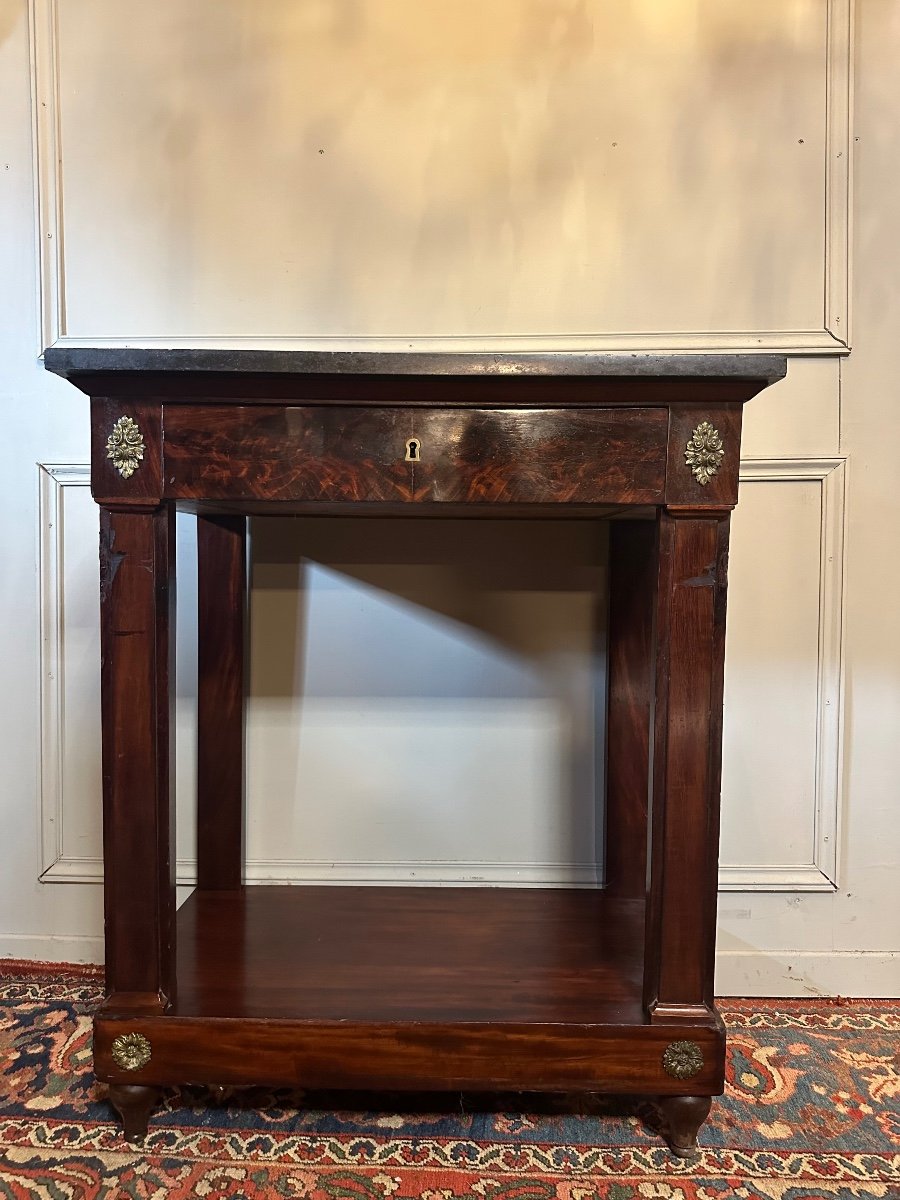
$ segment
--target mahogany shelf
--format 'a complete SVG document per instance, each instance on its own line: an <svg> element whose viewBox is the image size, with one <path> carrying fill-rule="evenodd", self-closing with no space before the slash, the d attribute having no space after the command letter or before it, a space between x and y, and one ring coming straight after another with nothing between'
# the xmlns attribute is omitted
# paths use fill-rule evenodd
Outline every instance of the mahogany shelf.
<svg viewBox="0 0 900 1200"><path fill-rule="evenodd" d="M724 1079L725 1037L713 1000L723 675L729 519L737 499L743 403L785 374L786 359L767 355L427 354L56 349L45 351L45 364L91 396L92 493L100 508L105 931L107 998L94 1024L94 1065L132 1141L143 1137L160 1088L190 1083L419 1090L447 1088L637 1092L659 1099L674 1153L687 1155ZM610 520L605 816L606 890L244 886L244 768L249 514L601 519ZM172 739L175 510L196 513L198 536L197 890L176 913Z"/></svg>
<svg viewBox="0 0 900 1200"><path fill-rule="evenodd" d="M230 892L194 892L178 912L178 989L173 1014L183 1016L258 1017L340 1021L463 1023L477 1022L603 1024L644 1022L642 1007L644 902L612 898L599 890L378 886L254 886Z"/></svg>
<svg viewBox="0 0 900 1200"><path fill-rule="evenodd" d="M177 915L178 992L163 1015L137 1012L126 997L111 997L95 1025L95 1053L107 1061L113 1039L124 1029L145 1037L154 1050L140 1073L145 1083L274 1084L302 1087L437 1090L611 1090L676 1096L682 1088L664 1069L664 1055L674 1036L671 1026L652 1026L642 1003L645 906L641 899L618 899L596 890L261 885L226 891L194 891ZM721 1026L713 1017L689 1030L705 1059L691 1081L692 1095L721 1091ZM112 1083L127 1079L128 1071L112 1067Z"/></svg>

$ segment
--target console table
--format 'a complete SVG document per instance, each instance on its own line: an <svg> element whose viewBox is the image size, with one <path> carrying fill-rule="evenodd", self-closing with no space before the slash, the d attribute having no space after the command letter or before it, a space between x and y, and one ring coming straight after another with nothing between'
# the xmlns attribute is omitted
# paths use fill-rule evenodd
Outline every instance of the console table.
<svg viewBox="0 0 900 1200"><path fill-rule="evenodd" d="M742 404L786 371L782 356L455 355L99 349L47 349L44 363L92 397L92 492L100 507L103 781L107 998L95 1021L94 1066L133 1141L143 1137L161 1086L187 1084L392 1089L506 1089L640 1093L659 1098L675 1153L690 1154L713 1097L723 1089L725 1036L713 999L723 662L729 514L737 499ZM266 514L387 515L401 519L533 516L611 521L606 792L607 887L601 889L243 886L244 727L247 517ZM198 887L176 912L171 722L175 509L198 517Z"/></svg>

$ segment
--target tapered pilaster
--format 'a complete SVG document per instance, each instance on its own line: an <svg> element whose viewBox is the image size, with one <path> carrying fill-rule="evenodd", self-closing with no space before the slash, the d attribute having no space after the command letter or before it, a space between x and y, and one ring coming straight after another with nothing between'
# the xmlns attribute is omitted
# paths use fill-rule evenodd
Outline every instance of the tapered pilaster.
<svg viewBox="0 0 900 1200"><path fill-rule="evenodd" d="M102 765L104 817L104 866L107 992L142 1008L163 1007L173 999L175 938L174 823L170 729L172 662L171 624L174 600L174 514L166 507L117 509L102 507L101 512L101 625Z"/></svg>
<svg viewBox="0 0 900 1200"><path fill-rule="evenodd" d="M697 1015L712 1008L716 907L727 553L730 510L671 508L660 512L655 649L655 705L652 749L651 852L646 954L647 965L645 999L654 1021Z"/></svg>

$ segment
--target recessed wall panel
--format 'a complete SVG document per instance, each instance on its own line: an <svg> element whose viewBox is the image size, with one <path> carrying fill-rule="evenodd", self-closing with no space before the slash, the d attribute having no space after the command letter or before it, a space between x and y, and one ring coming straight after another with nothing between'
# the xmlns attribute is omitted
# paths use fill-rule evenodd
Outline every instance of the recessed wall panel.
<svg viewBox="0 0 900 1200"><path fill-rule="evenodd" d="M828 6L821 0L762 0L752 5L701 0L608 4L604 0L478 1L332 0L195 1L189 5L145 5L133 0L85 0L58 6L58 165L48 162L58 208L62 332L74 339L393 338L695 338L706 345L758 332L760 341L816 333L825 344L827 258L841 250L827 222L843 220L836 170L844 168L825 107L846 65L838 0L828 44Z"/></svg>

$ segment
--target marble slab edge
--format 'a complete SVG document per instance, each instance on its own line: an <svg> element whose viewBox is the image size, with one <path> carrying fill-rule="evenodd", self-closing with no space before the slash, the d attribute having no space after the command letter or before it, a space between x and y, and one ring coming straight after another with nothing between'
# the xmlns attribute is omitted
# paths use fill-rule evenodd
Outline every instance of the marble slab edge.
<svg viewBox="0 0 900 1200"><path fill-rule="evenodd" d="M45 369L67 378L82 373L115 372L194 372L329 375L542 376L549 377L581 376L711 378L765 380L769 385L785 377L787 369L787 356L770 354L678 354L565 352L531 353L449 353L292 350L179 349L114 347L110 348L55 346L43 351Z"/></svg>

